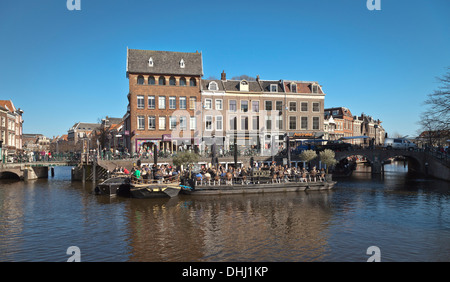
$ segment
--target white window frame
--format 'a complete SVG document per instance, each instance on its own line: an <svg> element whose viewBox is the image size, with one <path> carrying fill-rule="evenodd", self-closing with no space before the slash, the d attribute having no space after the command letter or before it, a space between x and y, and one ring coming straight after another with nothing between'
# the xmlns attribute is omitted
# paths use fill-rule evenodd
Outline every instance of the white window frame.
<svg viewBox="0 0 450 282"><path fill-rule="evenodd" d="M278 92L278 85L276 84L270 84L270 92Z"/></svg>
<svg viewBox="0 0 450 282"><path fill-rule="evenodd" d="M215 109L218 110L223 110L223 100L221 99L215 99ZM218 103L219 101L219 105Z"/></svg>
<svg viewBox="0 0 450 282"><path fill-rule="evenodd" d="M153 94L152 96L148 96L148 109L156 109L156 98ZM153 106L150 105L150 101L153 100Z"/></svg>
<svg viewBox="0 0 450 282"><path fill-rule="evenodd" d="M196 126L197 122L196 123L196 118L197 117L193 116L191 117L190 118L190 130L196 130Z"/></svg>
<svg viewBox="0 0 450 282"><path fill-rule="evenodd" d="M213 91L218 91L218 86L217 82L213 81L211 81L208 85L208 90Z"/></svg>
<svg viewBox="0 0 450 282"><path fill-rule="evenodd" d="M158 96L158 109L166 109L166 96Z"/></svg>
<svg viewBox="0 0 450 282"><path fill-rule="evenodd" d="M240 112L244 113L248 113L249 111L249 101L247 100L240 100ZM246 102L247 104L247 110L245 111L242 110L242 106L243 102Z"/></svg>
<svg viewBox="0 0 450 282"><path fill-rule="evenodd" d="M170 116L169 119L169 129L172 130L176 129L177 125L176 127L177 123L177 117L175 116ZM173 122L175 123L173 126Z"/></svg>
<svg viewBox="0 0 450 282"><path fill-rule="evenodd" d="M205 130L208 131L212 131L213 129L213 117L210 115L206 115L205 118ZM208 126L208 122L210 122L210 125L208 129Z"/></svg>
<svg viewBox="0 0 450 282"><path fill-rule="evenodd" d="M156 116L148 116L148 129L151 130L156 130ZM151 125L151 121L149 120L153 119L153 128L149 125Z"/></svg>
<svg viewBox="0 0 450 282"><path fill-rule="evenodd" d="M138 115L137 118L137 129L140 130L145 130L145 116L141 115ZM140 121L141 119L142 123L141 125Z"/></svg>
<svg viewBox="0 0 450 282"><path fill-rule="evenodd" d="M137 95L137 109L145 109L145 96L143 95Z"/></svg>
<svg viewBox="0 0 450 282"><path fill-rule="evenodd" d="M213 103L212 99L208 98L206 98L205 101L204 108L210 110L212 109L212 103Z"/></svg>
<svg viewBox="0 0 450 282"><path fill-rule="evenodd" d="M159 117L158 120L158 126L159 130L166 130L166 117Z"/></svg>
<svg viewBox="0 0 450 282"><path fill-rule="evenodd" d="M176 109L176 96L169 96L169 109Z"/></svg>
<svg viewBox="0 0 450 282"><path fill-rule="evenodd" d="M179 97L179 109L187 109L187 98L186 96L183 96ZM184 100L184 104L183 106L183 102Z"/></svg>
<svg viewBox="0 0 450 282"><path fill-rule="evenodd" d="M223 116L219 115L217 115L216 118L216 130L221 131L223 130Z"/></svg>

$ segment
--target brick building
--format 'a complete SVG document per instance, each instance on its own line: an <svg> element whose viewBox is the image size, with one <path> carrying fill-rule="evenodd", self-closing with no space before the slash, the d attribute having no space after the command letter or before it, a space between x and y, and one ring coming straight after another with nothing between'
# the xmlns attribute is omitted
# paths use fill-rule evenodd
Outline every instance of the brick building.
<svg viewBox="0 0 450 282"><path fill-rule="evenodd" d="M191 148L207 149L214 141L221 149L230 150L235 140L242 149L255 149L263 153L275 145L282 147L286 146L284 136L288 135L293 147L298 140L319 138L323 135L324 113L324 94L320 85L315 81L262 80L258 77L254 80L230 80L226 78L226 73L222 72L221 79L203 79L202 54L197 52L191 53L127 49L127 77L129 81L128 106L124 121L124 145L132 154L144 149L151 149L156 145L159 150L172 151Z"/></svg>
<svg viewBox="0 0 450 282"><path fill-rule="evenodd" d="M335 107L329 108L324 109L325 118L327 119L332 116L336 126L334 131L336 140L343 137L350 137L354 136L353 131L353 116L348 108L344 107Z"/></svg>
<svg viewBox="0 0 450 282"><path fill-rule="evenodd" d="M124 121L124 144L133 154L144 148L152 149L155 144L160 150L175 151L180 146L184 147L198 145L201 137L200 132L196 129L199 121L198 105L200 100L200 82L203 75L202 62L202 54L198 52L192 53L144 50L127 49L127 69L126 73L129 80L128 106Z"/></svg>

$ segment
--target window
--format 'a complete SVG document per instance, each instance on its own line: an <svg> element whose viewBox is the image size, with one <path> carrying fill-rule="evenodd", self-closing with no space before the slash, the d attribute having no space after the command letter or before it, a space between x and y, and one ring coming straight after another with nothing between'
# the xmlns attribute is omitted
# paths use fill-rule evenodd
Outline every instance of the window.
<svg viewBox="0 0 450 282"><path fill-rule="evenodd" d="M205 99L205 103L204 108L207 109L212 109L212 99Z"/></svg>
<svg viewBox="0 0 450 282"><path fill-rule="evenodd" d="M265 116L266 126L266 130L271 130L272 128L272 116L268 115Z"/></svg>
<svg viewBox="0 0 450 282"><path fill-rule="evenodd" d="M252 112L259 112L259 101L252 101Z"/></svg>
<svg viewBox="0 0 450 282"><path fill-rule="evenodd" d="M195 110L196 102L196 97L190 97L189 102L189 109L194 110Z"/></svg>
<svg viewBox="0 0 450 282"><path fill-rule="evenodd" d="M144 130L145 128L145 122L144 118L146 117L143 116L137 116L137 122L138 124L137 129L140 130Z"/></svg>
<svg viewBox="0 0 450 282"><path fill-rule="evenodd" d="M289 119L289 129L291 130L295 130L296 128L296 117L294 116L290 116Z"/></svg>
<svg viewBox="0 0 450 282"><path fill-rule="evenodd" d="M218 110L222 110L223 108L223 103L222 99L216 99L215 102L215 109Z"/></svg>
<svg viewBox="0 0 450 282"><path fill-rule="evenodd" d="M180 86L186 86L186 79L183 77L181 77L180 80Z"/></svg>
<svg viewBox="0 0 450 282"><path fill-rule="evenodd" d="M179 101L180 105L179 104L180 109L187 109L187 103L186 105L187 101L186 103L186 97L179 97Z"/></svg>
<svg viewBox="0 0 450 282"><path fill-rule="evenodd" d="M313 103L313 112L320 112L320 103L315 103L317 102Z"/></svg>
<svg viewBox="0 0 450 282"><path fill-rule="evenodd" d="M301 117L301 129L306 130L308 129L308 118L306 117Z"/></svg>
<svg viewBox="0 0 450 282"><path fill-rule="evenodd" d="M212 130L212 116L206 116L205 119L205 129L208 130Z"/></svg>
<svg viewBox="0 0 450 282"><path fill-rule="evenodd" d="M169 129L174 130L172 129L176 129L177 123L177 118L172 116L170 117L169 118Z"/></svg>
<svg viewBox="0 0 450 282"><path fill-rule="evenodd" d="M278 111L282 111L283 109L282 110L283 106L283 102L281 101L276 101L276 110Z"/></svg>
<svg viewBox="0 0 450 282"><path fill-rule="evenodd" d="M175 77L171 76L169 79L169 85L174 86L176 85L176 81Z"/></svg>
<svg viewBox="0 0 450 282"><path fill-rule="evenodd" d="M297 93L297 84L293 83L291 83L291 92L296 93Z"/></svg>
<svg viewBox="0 0 450 282"><path fill-rule="evenodd" d="M153 67L154 63L153 64L153 59L151 56L148 61L148 65L149 67Z"/></svg>
<svg viewBox="0 0 450 282"><path fill-rule="evenodd" d="M232 130L237 130L237 117L235 116L231 116L230 119L230 124L229 129Z"/></svg>
<svg viewBox="0 0 450 282"><path fill-rule="evenodd" d="M190 117L190 130L196 130L196 117L194 116L195 117Z"/></svg>
<svg viewBox="0 0 450 282"><path fill-rule="evenodd" d="M185 68L185 63L183 59L181 59L179 65L180 63L180 68Z"/></svg>
<svg viewBox="0 0 450 282"><path fill-rule="evenodd" d="M252 129L255 130L259 130L259 116L253 116L252 119Z"/></svg>
<svg viewBox="0 0 450 282"><path fill-rule="evenodd" d="M140 109L144 109L145 107L144 96L142 95L138 95L137 98L137 108Z"/></svg>
<svg viewBox="0 0 450 282"><path fill-rule="evenodd" d="M306 102L301 102L301 111L304 112L308 111L308 103Z"/></svg>
<svg viewBox="0 0 450 282"><path fill-rule="evenodd" d="M156 117L154 116L149 116L148 119L148 129L151 130L155 130L156 128Z"/></svg>
<svg viewBox="0 0 450 282"><path fill-rule="evenodd" d="M242 116L241 119L241 130L248 130L248 117L246 116Z"/></svg>
<svg viewBox="0 0 450 282"><path fill-rule="evenodd" d="M187 128L187 118L183 116L181 117L180 118L180 130L186 130Z"/></svg>
<svg viewBox="0 0 450 282"><path fill-rule="evenodd" d="M155 109L155 96L148 96L148 108L151 109Z"/></svg>
<svg viewBox="0 0 450 282"><path fill-rule="evenodd" d="M313 130L318 130L319 128L319 124L320 118L318 117L313 117Z"/></svg>
<svg viewBox="0 0 450 282"><path fill-rule="evenodd" d="M278 85L276 84L271 84L270 87L270 92L278 92Z"/></svg>
<svg viewBox="0 0 450 282"><path fill-rule="evenodd" d="M276 116L276 121L277 129L282 130L283 128L283 120L282 116Z"/></svg>
<svg viewBox="0 0 450 282"><path fill-rule="evenodd" d="M165 109L166 107L166 101L165 96L159 96L159 107L157 108L161 109Z"/></svg>
<svg viewBox="0 0 450 282"><path fill-rule="evenodd" d="M293 101L289 102L289 111L292 112L296 112L297 110L296 105L298 104L295 102L291 102Z"/></svg>
<svg viewBox="0 0 450 282"><path fill-rule="evenodd" d="M246 100L241 100L241 112L248 112L248 101Z"/></svg>
<svg viewBox="0 0 450 282"><path fill-rule="evenodd" d="M312 93L319 93L319 86L315 84L314 83L311 87L312 89Z"/></svg>
<svg viewBox="0 0 450 282"><path fill-rule="evenodd" d="M223 130L223 117L221 116L216 116L216 130Z"/></svg>
<svg viewBox="0 0 450 282"><path fill-rule="evenodd" d="M196 79L195 78L191 78L190 81L190 85L191 87L195 87L196 85Z"/></svg>
<svg viewBox="0 0 450 282"><path fill-rule="evenodd" d="M166 81L165 77L161 76L159 78L159 85L166 85Z"/></svg>
<svg viewBox="0 0 450 282"><path fill-rule="evenodd" d="M159 130L165 130L166 128L166 118L164 117L159 117Z"/></svg>
<svg viewBox="0 0 450 282"><path fill-rule="evenodd" d="M268 111L272 111L272 101L265 101L265 110Z"/></svg>
<svg viewBox="0 0 450 282"><path fill-rule="evenodd" d="M215 91L219 90L218 89L218 84L216 82L212 81L211 81L208 86L208 90Z"/></svg>
<svg viewBox="0 0 450 282"><path fill-rule="evenodd" d="M155 77L153 76L149 76L148 80L148 84L151 85L155 85L156 84L155 79Z"/></svg>
<svg viewBox="0 0 450 282"><path fill-rule="evenodd" d="M237 104L236 100L230 100L229 103L229 111L234 112L238 111L237 110Z"/></svg>
<svg viewBox="0 0 450 282"><path fill-rule="evenodd" d="M176 109L176 97L172 96L170 97L169 98L169 109Z"/></svg>
<svg viewBox="0 0 450 282"><path fill-rule="evenodd" d="M142 85L144 84L144 77L140 75L141 76L138 76L137 80L137 84Z"/></svg>

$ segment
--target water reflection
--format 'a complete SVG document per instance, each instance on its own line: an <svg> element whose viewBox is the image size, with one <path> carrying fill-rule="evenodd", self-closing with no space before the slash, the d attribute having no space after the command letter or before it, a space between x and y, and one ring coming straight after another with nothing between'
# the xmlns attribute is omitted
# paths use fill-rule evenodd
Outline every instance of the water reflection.
<svg viewBox="0 0 450 282"><path fill-rule="evenodd" d="M366 249L370 246L377 246L382 250L381 261L450 261L450 188L448 182L422 178L407 174L407 168L400 165L392 164L385 167L385 175L373 177L368 168L360 167L349 179L340 179L334 191L246 195L195 197L181 195L172 199L135 199L94 195L92 183L70 182L70 169L57 168L54 178L24 182L0 182L0 261L64 261L68 259L66 251L69 246L77 246L81 249L81 261L367 261Z"/></svg>

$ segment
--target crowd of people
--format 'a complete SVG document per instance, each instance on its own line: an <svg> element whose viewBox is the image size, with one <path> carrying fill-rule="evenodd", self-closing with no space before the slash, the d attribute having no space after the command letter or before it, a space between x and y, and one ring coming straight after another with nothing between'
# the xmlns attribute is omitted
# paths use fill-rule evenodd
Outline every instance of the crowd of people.
<svg viewBox="0 0 450 282"><path fill-rule="evenodd" d="M188 179L195 181L197 185L206 184L216 185L225 184L230 185L234 183L243 184L256 183L267 183L298 182L325 181L326 172L323 168L319 170L314 167L309 171L304 168L300 168L277 165L274 163L270 165L250 166L245 166L234 168L231 166L226 167L221 165L215 166L204 166L197 170L191 167L183 170L177 167L169 165L145 165L139 166L134 164L130 172L124 167L117 167L113 172L115 174L122 174L131 175L132 179L135 183L161 183L176 182Z"/></svg>

